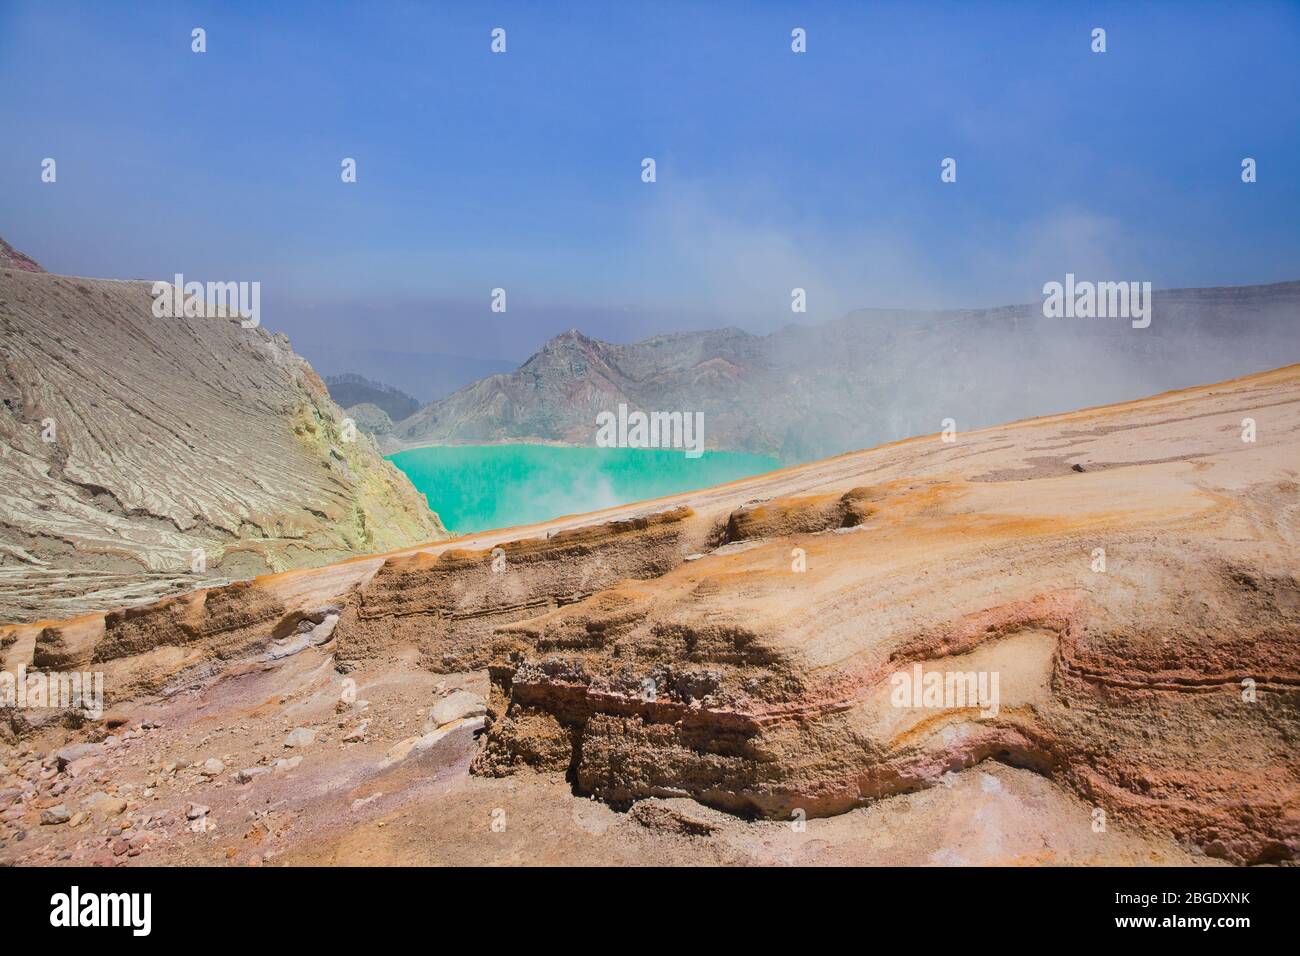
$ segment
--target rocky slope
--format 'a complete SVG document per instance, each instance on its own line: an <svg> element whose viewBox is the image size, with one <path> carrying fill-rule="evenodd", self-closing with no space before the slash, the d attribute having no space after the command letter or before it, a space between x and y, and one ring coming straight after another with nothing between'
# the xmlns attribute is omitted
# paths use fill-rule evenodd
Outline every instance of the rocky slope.
<svg viewBox="0 0 1300 956"><path fill-rule="evenodd" d="M1295 862L1300 842L1300 365L1124 404L959 433L950 443L935 434L666 499L197 592L132 610L0 630L3 665L101 671L114 715L91 722L56 711L9 711L0 790L0 859L16 862L268 862L790 862ZM996 675L998 699L898 699L898 676Z"/></svg>
<svg viewBox="0 0 1300 956"><path fill-rule="evenodd" d="M0 577L0 620L24 621L137 602L201 584L321 563L438 538L443 532L427 503L362 433L351 442L341 429L343 415L308 364L292 352L287 339L225 319L156 319L152 314L151 283L70 278L16 267L8 251L0 265ZM205 566L196 572L195 549L202 549Z"/></svg>
<svg viewBox="0 0 1300 956"><path fill-rule="evenodd" d="M14 248L0 237L0 269L6 269L31 272L46 272L41 266L28 256Z"/></svg>
<svg viewBox="0 0 1300 956"><path fill-rule="evenodd" d="M370 435L375 436L383 435L391 431L393 424L392 420L383 409L371 403L360 403L344 408L345 414L353 421L357 428Z"/></svg>
<svg viewBox="0 0 1300 956"><path fill-rule="evenodd" d="M539 440L594 445L596 415L626 402L632 410L704 412L706 446L781 456L787 462L809 460L937 429L947 417L964 429L1016 418L1117 401L1236 375L1300 359L1300 281L1265 286L1155 291L1150 328L1136 329L1125 319L1046 319L1040 303L994 309L941 312L863 311L820 325L792 326L764 337L733 329L660 336L626 346L600 342L573 330L553 339L514 373L488 377L426 407L394 427L382 440L388 450L425 444Z"/></svg>

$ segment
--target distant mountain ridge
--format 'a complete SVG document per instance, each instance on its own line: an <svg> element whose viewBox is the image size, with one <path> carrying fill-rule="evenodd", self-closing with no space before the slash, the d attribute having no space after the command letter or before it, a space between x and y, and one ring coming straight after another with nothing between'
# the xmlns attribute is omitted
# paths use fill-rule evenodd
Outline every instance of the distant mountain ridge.
<svg viewBox="0 0 1300 956"><path fill-rule="evenodd" d="M1045 319L1041 302L995 308L939 311L862 310L823 324L789 326L763 337L734 328L662 335L629 344L604 343L572 329L552 339L515 371L483 378L397 422L382 444L387 451L420 445L535 441L593 445L596 415L621 403L645 411L703 411L707 447L777 455L787 461L807 460L941 429L950 417L958 429L1116 401L1272 368L1300 359L1300 281L1267 285L1154 291L1152 327L1134 330L1127 319Z"/></svg>
<svg viewBox="0 0 1300 956"><path fill-rule="evenodd" d="M408 417L420 408L419 401L396 387L372 380L358 374L346 373L326 376L324 381L334 401L345 409L355 405L368 404L383 410L389 418L395 421Z"/></svg>
<svg viewBox="0 0 1300 956"><path fill-rule="evenodd" d="M515 361L452 354L370 348L322 346L303 341L300 345L301 352L321 375L357 374L374 381L392 386L415 398L421 404L447 396L466 385L493 374L512 371L517 365Z"/></svg>

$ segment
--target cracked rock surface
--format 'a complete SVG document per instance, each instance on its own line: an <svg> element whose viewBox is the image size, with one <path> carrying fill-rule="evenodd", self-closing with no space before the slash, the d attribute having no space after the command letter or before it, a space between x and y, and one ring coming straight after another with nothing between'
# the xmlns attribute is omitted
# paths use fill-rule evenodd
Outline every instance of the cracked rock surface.
<svg viewBox="0 0 1300 956"><path fill-rule="evenodd" d="M286 338L224 318L156 318L149 282L73 278L48 274L15 253L0 256L0 553L0 622L52 619L146 601L166 593L433 540L445 534L437 518L403 475L381 457L364 432L348 442L342 414L309 364L292 351Z"/></svg>

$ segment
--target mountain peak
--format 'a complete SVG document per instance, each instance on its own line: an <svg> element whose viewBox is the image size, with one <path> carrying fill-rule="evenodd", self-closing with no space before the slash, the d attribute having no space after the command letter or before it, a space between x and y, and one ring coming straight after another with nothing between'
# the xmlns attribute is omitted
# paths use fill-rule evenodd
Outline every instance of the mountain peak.
<svg viewBox="0 0 1300 956"><path fill-rule="evenodd" d="M550 343L568 343L589 344L595 341L576 328L571 328L551 338Z"/></svg>

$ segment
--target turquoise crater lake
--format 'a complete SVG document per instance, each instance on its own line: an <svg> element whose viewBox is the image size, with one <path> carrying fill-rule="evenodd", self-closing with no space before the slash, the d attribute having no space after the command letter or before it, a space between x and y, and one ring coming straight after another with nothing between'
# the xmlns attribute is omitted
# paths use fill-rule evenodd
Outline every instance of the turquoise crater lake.
<svg viewBox="0 0 1300 956"><path fill-rule="evenodd" d="M651 498L699 489L776 469L781 464L774 458L728 451L706 451L699 458L689 458L680 450L569 447L525 444L481 446L441 446L410 449L387 456L423 494L448 530L459 534L544 521L567 514L582 513Z"/></svg>

